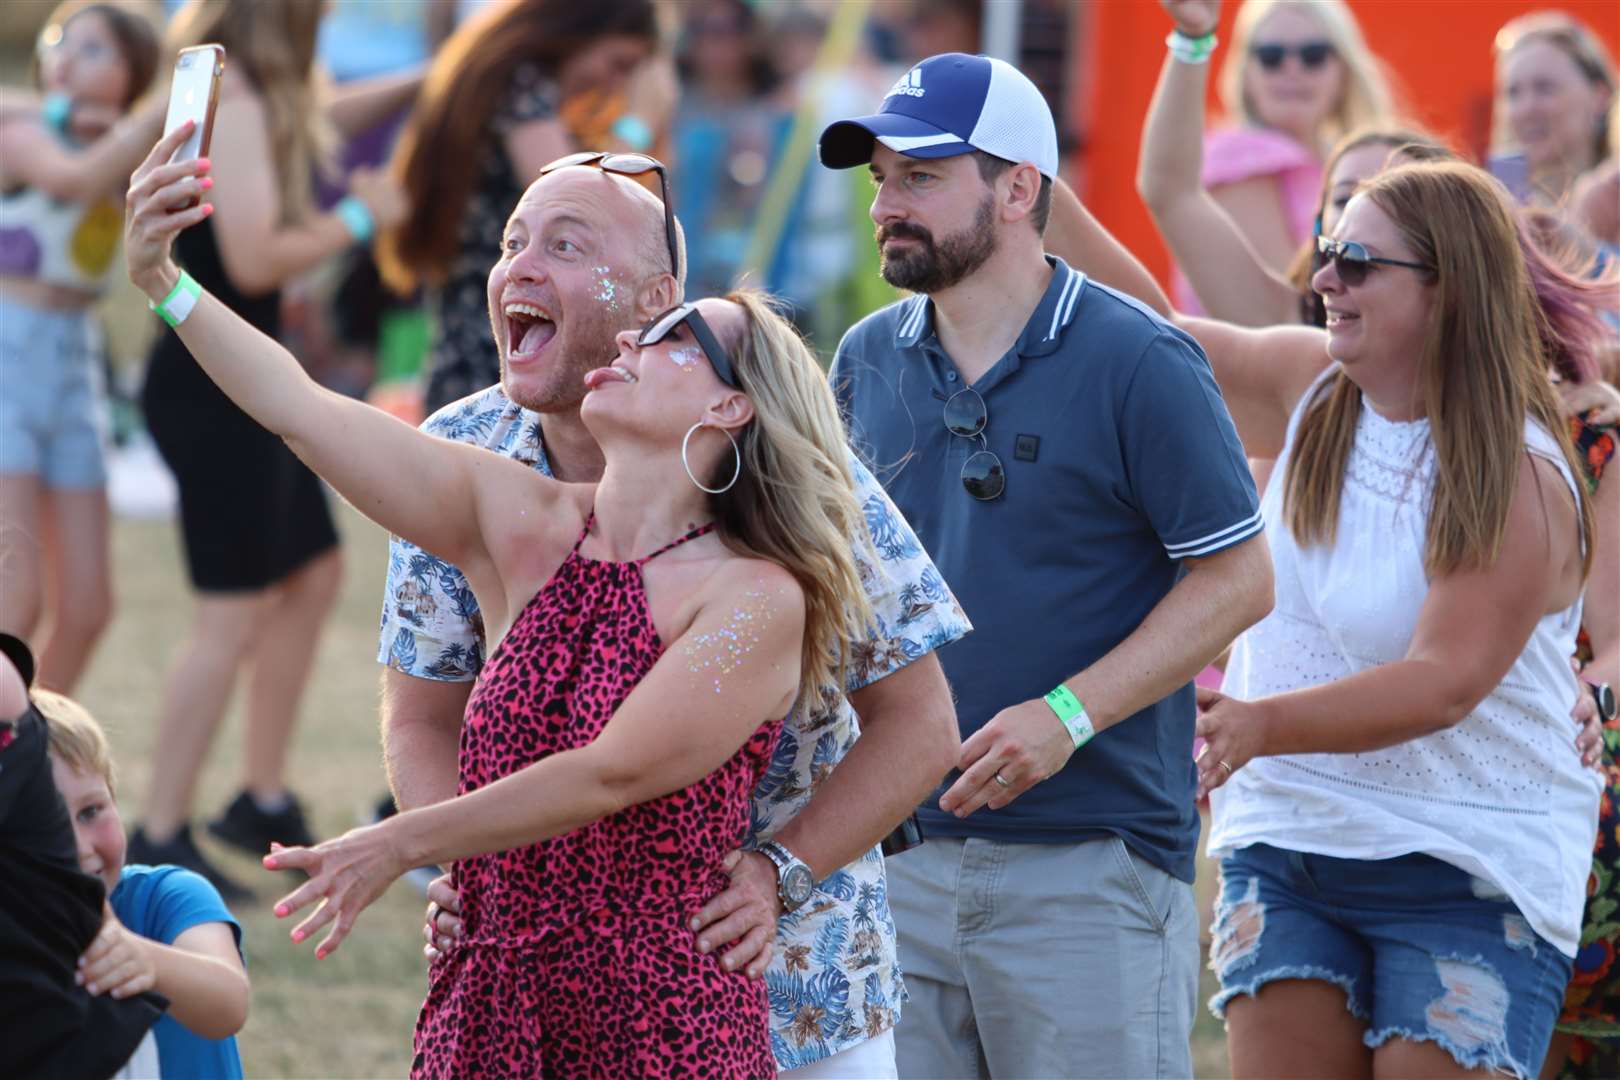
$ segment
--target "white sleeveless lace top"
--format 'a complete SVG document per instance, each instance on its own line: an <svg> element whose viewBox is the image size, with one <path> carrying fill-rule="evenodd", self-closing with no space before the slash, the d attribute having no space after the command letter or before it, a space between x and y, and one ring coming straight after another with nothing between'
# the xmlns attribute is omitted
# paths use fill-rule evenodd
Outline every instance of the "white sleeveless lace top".
<svg viewBox="0 0 1620 1080"><path fill-rule="evenodd" d="M1444 731L1377 751L1355 754L1308 754L1255 759L1212 794L1211 854L1219 855L1256 843L1344 858L1383 859L1420 851L1474 874L1479 896L1506 894L1541 936L1569 956L1576 952L1600 794L1600 779L1579 762L1570 715L1578 689L1569 664L1582 609L1579 600L1570 609L1542 618L1506 678L1463 721ZM1276 583L1275 610L1237 640L1227 671L1224 692L1250 700L1335 680L1404 657L1429 587L1422 562L1435 465L1427 420L1399 423L1385 420L1364 403L1344 483L1335 543L1301 548L1283 518L1286 469L1303 401L1262 503ZM1573 491L1580 492L1553 438L1529 421L1524 432L1529 451L1554 462Z"/></svg>

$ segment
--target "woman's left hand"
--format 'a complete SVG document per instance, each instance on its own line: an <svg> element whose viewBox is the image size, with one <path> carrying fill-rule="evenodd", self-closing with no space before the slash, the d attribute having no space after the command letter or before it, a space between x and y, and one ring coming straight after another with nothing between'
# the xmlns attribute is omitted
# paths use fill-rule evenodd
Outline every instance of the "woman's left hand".
<svg viewBox="0 0 1620 1080"><path fill-rule="evenodd" d="M395 820L354 830L310 848L274 846L262 863L269 870L297 869L307 873L310 879L275 905L274 914L282 919L319 900L319 905L290 933L293 942L302 942L328 922L334 925L315 951L318 960L334 952L351 930L360 912L381 896L388 886L409 868L395 840Z"/></svg>
<svg viewBox="0 0 1620 1080"><path fill-rule="evenodd" d="M1253 703L1230 697L1215 690L1199 687L1197 691L1197 704L1202 711L1196 722L1195 733L1206 741L1197 761L1199 775L1197 797L1201 800L1212 790L1224 784L1237 770L1262 753L1264 743L1261 712Z"/></svg>
<svg viewBox="0 0 1620 1080"><path fill-rule="evenodd" d="M1594 426L1606 426L1620 423L1620 392L1607 383L1600 380L1576 383L1565 380L1555 384L1566 416L1581 416Z"/></svg>
<svg viewBox="0 0 1620 1080"><path fill-rule="evenodd" d="M155 302L162 300L179 276L170 254L175 236L184 229L202 221L213 211L210 203L198 201L213 183L206 175L211 164L204 158L169 164L169 159L191 133L195 123L189 120L159 140L131 177L126 200L126 219L124 243L126 263L131 281Z"/></svg>

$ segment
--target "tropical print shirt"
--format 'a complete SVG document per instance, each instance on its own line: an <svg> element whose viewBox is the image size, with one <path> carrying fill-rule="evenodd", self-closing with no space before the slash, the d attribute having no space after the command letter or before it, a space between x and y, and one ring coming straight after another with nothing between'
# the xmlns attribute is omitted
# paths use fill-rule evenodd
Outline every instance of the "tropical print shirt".
<svg viewBox="0 0 1620 1080"><path fill-rule="evenodd" d="M969 632L971 624L905 520L864 465L852 453L851 466L872 545L856 544L858 567L876 618L869 636L853 649L845 687L828 686L807 708L802 704L786 721L768 772L753 795L748 847L769 839L801 810L859 737L859 722L847 696ZM905 993L896 955L896 935L887 898L883 858L877 848L819 882L810 900L780 921L772 964L765 977L776 1061L783 1070L805 1066L882 1033L898 1021ZM484 629L473 594L459 570L396 536L391 541L378 661L412 676L443 681L475 680L486 656ZM510 403L497 385L442 408L423 424L424 432L487 448L551 475L537 415Z"/></svg>

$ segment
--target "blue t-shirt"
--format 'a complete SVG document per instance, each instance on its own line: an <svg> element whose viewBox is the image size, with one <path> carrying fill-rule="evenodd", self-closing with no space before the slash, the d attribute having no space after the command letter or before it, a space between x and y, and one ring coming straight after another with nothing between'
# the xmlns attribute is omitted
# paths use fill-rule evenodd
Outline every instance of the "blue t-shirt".
<svg viewBox="0 0 1620 1080"><path fill-rule="evenodd" d="M176 866L126 865L110 898L114 912L127 929L168 946L187 929L204 923L221 922L230 926L240 951L241 929L214 887L198 873ZM158 1047L161 1069L164 1080L241 1080L243 1072L235 1037L211 1041L195 1034L166 1013L153 1028Z"/></svg>
<svg viewBox="0 0 1620 1080"><path fill-rule="evenodd" d="M965 382L935 336L932 302L919 295L876 312L850 330L840 345L831 376L857 445L909 521L977 629L938 653L956 696L964 740L1006 707L1040 697L1124 641L1181 577L1183 558L1207 555L1257 536L1262 528L1256 493L1238 438L1204 355L1194 341L1144 307L1050 257L1052 282L1015 345L974 384L988 411L983 441L955 436L944 427L942 409ZM1065 768L1000 811L982 809L963 821L937 809L937 796L957 778L954 772L919 811L925 834L1059 844L1118 834L1136 853L1178 877L1191 882L1198 831L1193 760L1195 692L1192 683L1105 731L1071 757ZM1005 492L992 502L975 500L959 479L966 457L986 447L1000 458L1006 474Z"/></svg>

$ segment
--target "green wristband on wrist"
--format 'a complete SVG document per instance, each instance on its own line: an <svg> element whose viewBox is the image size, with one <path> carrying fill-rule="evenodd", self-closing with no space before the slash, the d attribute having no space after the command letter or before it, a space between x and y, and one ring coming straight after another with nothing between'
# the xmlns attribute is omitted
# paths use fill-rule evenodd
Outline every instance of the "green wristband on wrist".
<svg viewBox="0 0 1620 1080"><path fill-rule="evenodd" d="M1173 29L1167 38L1166 43L1172 55L1179 61L1190 64L1206 64L1217 46L1216 35L1212 32L1199 37L1191 37L1183 33L1178 29Z"/></svg>
<svg viewBox="0 0 1620 1080"><path fill-rule="evenodd" d="M1067 686L1061 683L1045 696L1045 701L1063 725L1073 741L1076 750L1095 736L1095 731L1083 705Z"/></svg>
<svg viewBox="0 0 1620 1080"><path fill-rule="evenodd" d="M155 312L171 327L178 327L192 312L202 291L200 286L186 271L181 270L175 286L161 302L149 302L149 308Z"/></svg>

